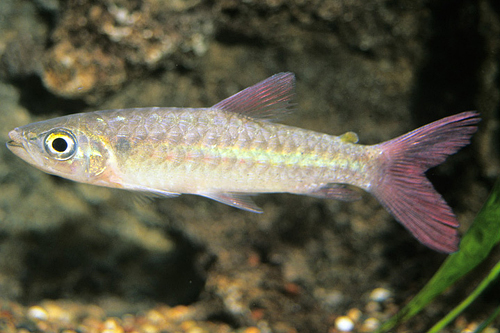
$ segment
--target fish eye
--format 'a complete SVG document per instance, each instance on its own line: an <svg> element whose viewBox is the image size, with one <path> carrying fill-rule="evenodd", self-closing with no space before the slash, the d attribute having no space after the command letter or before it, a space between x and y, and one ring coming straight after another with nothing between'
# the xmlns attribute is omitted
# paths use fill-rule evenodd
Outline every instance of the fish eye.
<svg viewBox="0 0 500 333"><path fill-rule="evenodd" d="M56 159L61 160L66 160L70 158L75 154L77 146L77 142L75 136L70 132L66 130L61 129L57 129L52 131L47 134L45 139L44 144L45 149L50 156Z"/></svg>

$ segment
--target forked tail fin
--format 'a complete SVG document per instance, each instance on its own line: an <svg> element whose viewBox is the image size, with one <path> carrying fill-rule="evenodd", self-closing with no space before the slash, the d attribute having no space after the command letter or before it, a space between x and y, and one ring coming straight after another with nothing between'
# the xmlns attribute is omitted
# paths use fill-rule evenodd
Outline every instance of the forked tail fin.
<svg viewBox="0 0 500 333"><path fill-rule="evenodd" d="M477 124L480 120L478 112L464 112L459 114L447 117L429 124L389 141L380 144L382 151L381 158L381 172L377 181L370 190L387 210L415 236L420 242L437 251L449 253L458 250L459 237L456 228L460 225L451 209L425 176L425 170L440 164L450 155L469 143L472 135L477 129Z"/></svg>

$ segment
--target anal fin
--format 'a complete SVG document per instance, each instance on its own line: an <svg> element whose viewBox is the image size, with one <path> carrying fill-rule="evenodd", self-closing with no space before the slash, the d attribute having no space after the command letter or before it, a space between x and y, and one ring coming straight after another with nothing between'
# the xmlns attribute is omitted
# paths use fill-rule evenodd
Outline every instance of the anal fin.
<svg viewBox="0 0 500 333"><path fill-rule="evenodd" d="M314 191L307 194L307 195L320 198L324 198L333 199L350 202L360 200L362 196L358 192L350 188L343 184L335 184L331 183L321 187Z"/></svg>
<svg viewBox="0 0 500 333"><path fill-rule="evenodd" d="M253 201L248 194L235 193L225 192L221 192L217 193L195 193L198 195L206 197L211 199L225 204L231 206L244 210L256 213L262 213L262 209L257 206Z"/></svg>

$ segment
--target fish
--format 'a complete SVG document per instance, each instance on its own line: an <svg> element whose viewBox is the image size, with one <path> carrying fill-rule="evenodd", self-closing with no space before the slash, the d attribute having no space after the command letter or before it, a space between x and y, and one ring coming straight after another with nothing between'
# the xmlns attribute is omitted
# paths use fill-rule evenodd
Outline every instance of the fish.
<svg viewBox="0 0 500 333"><path fill-rule="evenodd" d="M358 144L358 135L352 132L336 136L281 124L272 121L295 110L295 75L289 71L274 75L208 108L188 108L154 107L97 111L73 114L29 124L10 131L7 146L15 155L44 172L78 182L145 193L155 196L170 197L186 194L203 196L240 209L259 213L263 211L253 202L251 196L258 193L289 193L349 201L361 199L359 188L375 196L384 208L423 244L439 252L449 253L457 251L460 239L457 229L460 224L452 210L426 177L425 171L442 163L450 155L469 143L480 119L478 112L467 111L438 120L394 139L373 145Z"/></svg>

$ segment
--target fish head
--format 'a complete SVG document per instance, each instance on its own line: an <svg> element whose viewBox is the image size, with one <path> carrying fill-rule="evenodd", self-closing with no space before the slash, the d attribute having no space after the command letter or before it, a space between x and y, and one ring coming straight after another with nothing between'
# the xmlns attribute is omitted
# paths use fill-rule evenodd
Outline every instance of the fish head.
<svg viewBox="0 0 500 333"><path fill-rule="evenodd" d="M95 134L88 131L85 126L81 126L81 122L71 116L67 116L34 123L16 128L8 133L10 139L7 143L7 148L20 158L37 168L47 173L80 182L92 183L106 170L106 149Z"/></svg>

